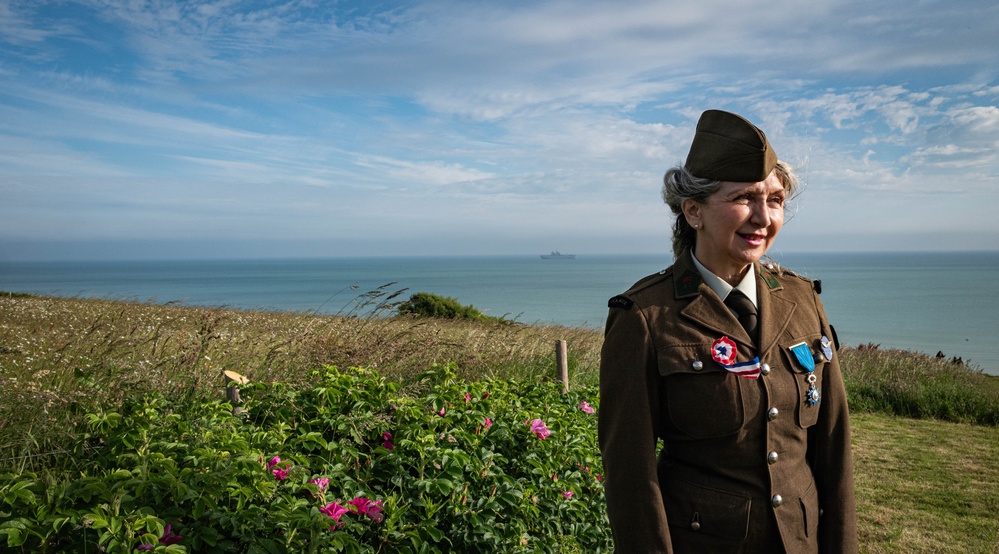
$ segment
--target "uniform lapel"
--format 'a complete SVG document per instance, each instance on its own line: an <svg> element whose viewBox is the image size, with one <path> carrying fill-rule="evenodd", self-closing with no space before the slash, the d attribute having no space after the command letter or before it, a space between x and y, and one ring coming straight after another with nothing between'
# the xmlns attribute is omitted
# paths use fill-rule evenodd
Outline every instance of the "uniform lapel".
<svg viewBox="0 0 999 554"><path fill-rule="evenodd" d="M753 342L738 320L724 304L720 298L703 281L691 257L690 251L686 250L674 264L674 291L677 299L689 298L690 302L680 310L681 316L693 322L732 339L746 347L751 351L755 349Z"/></svg>
<svg viewBox="0 0 999 554"><path fill-rule="evenodd" d="M757 291L759 318L760 347L759 351L761 360L767 356L768 352L775 346L781 334L789 323L796 308L796 303L784 297L782 284L769 271L756 265L758 271L761 278L757 278Z"/></svg>
<svg viewBox="0 0 999 554"><path fill-rule="evenodd" d="M708 328L728 337L748 348L751 352L755 347L749 335L731 312L711 289L705 283L700 286L700 294L691 301L688 305L681 309L680 314L684 317L698 324Z"/></svg>

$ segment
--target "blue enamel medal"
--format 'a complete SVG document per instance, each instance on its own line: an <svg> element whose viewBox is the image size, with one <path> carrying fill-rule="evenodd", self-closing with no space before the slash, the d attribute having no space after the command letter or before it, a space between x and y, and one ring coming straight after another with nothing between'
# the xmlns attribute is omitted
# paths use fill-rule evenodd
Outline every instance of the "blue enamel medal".
<svg viewBox="0 0 999 554"><path fill-rule="evenodd" d="M806 404L810 406L814 406L818 405L821 399L820 390L815 385L816 378L814 373L809 373L807 380L809 383L809 389L806 393Z"/></svg>
<svg viewBox="0 0 999 554"><path fill-rule="evenodd" d="M826 359L827 360L832 361L832 341L823 335L820 341L823 353Z"/></svg>
<svg viewBox="0 0 999 554"><path fill-rule="evenodd" d="M805 403L810 406L814 406L818 405L821 399L820 390L814 385L817 379L814 373L815 367L815 359L809 346L806 343L802 342L789 347L798 363L808 372L806 379L810 387L806 392L805 399Z"/></svg>

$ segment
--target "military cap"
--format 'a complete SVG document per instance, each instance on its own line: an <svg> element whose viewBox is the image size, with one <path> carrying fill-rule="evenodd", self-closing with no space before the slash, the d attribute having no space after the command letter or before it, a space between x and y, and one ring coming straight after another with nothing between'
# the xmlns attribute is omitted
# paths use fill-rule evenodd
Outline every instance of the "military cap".
<svg viewBox="0 0 999 554"><path fill-rule="evenodd" d="M685 165L694 176L722 181L749 182L764 181L777 164L777 156L767 139L764 132L744 118L735 114L719 110L708 110L702 114L697 124L694 138Z"/></svg>

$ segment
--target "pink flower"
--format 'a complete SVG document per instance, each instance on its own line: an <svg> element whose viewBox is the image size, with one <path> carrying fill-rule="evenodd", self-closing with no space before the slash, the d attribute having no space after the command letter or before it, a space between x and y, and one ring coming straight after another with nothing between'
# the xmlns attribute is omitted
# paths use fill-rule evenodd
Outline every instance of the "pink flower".
<svg viewBox="0 0 999 554"><path fill-rule="evenodd" d="M353 511L366 515L373 520L380 523L383 519L383 515L381 501L376 501L372 502L370 499L363 497L358 497L346 503L353 507Z"/></svg>
<svg viewBox="0 0 999 554"><path fill-rule="evenodd" d="M602 482L602 476L601 474L597 474L596 476L596 480L599 482Z"/></svg>
<svg viewBox="0 0 999 554"><path fill-rule="evenodd" d="M394 449L394 445L391 441L392 437L392 433L386 432L382 434L383 442L383 447L390 451Z"/></svg>
<svg viewBox="0 0 999 554"><path fill-rule="evenodd" d="M334 503L329 503L324 507L320 508L320 512L326 515L335 521L336 523L330 526L331 531L336 529L341 524L340 519L342 516L350 511L347 507Z"/></svg>
<svg viewBox="0 0 999 554"><path fill-rule="evenodd" d="M574 494L573 491L563 491L562 494L563 497L567 499L570 499L573 495Z"/></svg>
<svg viewBox="0 0 999 554"><path fill-rule="evenodd" d="M484 392L482 396L482 398L483 400L488 399L489 395L489 392Z"/></svg>
<svg viewBox="0 0 999 554"><path fill-rule="evenodd" d="M580 410L588 414L592 414L596 411L585 401L581 401L578 406Z"/></svg>
<svg viewBox="0 0 999 554"><path fill-rule="evenodd" d="M466 403L470 403L471 399L471 397L470 393L466 393L465 397L465 401Z"/></svg>
<svg viewBox="0 0 999 554"><path fill-rule="evenodd" d="M543 440L548 437L551 433L544 422L540 419L535 419L526 423L530 425L531 432L535 433L538 438Z"/></svg>
<svg viewBox="0 0 999 554"><path fill-rule="evenodd" d="M446 408L444 407L442 407L438 413L439 416L444 416L446 412Z"/></svg>
<svg viewBox="0 0 999 554"><path fill-rule="evenodd" d="M281 462L281 461L280 457L276 456L274 456L267 464L268 471L272 468L277 464Z"/></svg>
<svg viewBox="0 0 999 554"><path fill-rule="evenodd" d="M275 467L272 471L273 475L279 480L285 480L288 476L288 471L289 470Z"/></svg>
<svg viewBox="0 0 999 554"><path fill-rule="evenodd" d="M310 482L316 486L320 493L324 492L327 490L330 480L327 478L319 478L317 479L311 479Z"/></svg>
<svg viewBox="0 0 999 554"><path fill-rule="evenodd" d="M158 538L158 543L167 546L174 544L180 541L184 537L172 534L171 527L171 523L168 522L164 529L163 534ZM137 547L138 550L147 551L152 550L155 548L153 544L143 543Z"/></svg>
<svg viewBox="0 0 999 554"><path fill-rule="evenodd" d="M485 429L487 429L491 427L493 423L493 422L489 417L485 417L483 425Z"/></svg>
<svg viewBox="0 0 999 554"><path fill-rule="evenodd" d="M159 539L161 544L168 546L175 543L180 541L184 537L172 534L171 529L171 523L167 523L165 527L163 535Z"/></svg>

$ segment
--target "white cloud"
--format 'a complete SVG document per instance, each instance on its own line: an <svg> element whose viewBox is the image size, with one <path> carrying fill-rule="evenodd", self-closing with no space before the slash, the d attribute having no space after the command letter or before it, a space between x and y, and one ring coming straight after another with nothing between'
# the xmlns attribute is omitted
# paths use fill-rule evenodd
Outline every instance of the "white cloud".
<svg viewBox="0 0 999 554"><path fill-rule="evenodd" d="M477 234L501 237L505 222L518 221L518 234L565 232L597 237L626 233L659 237L667 212L657 197L662 172L685 157L698 113L708 106L738 111L764 127L783 158L803 166L810 197L829 198L828 215L798 218L798 227L817 232L836 226L831 214L853 213L853 203L877 197L879 231L908 225L906 216L884 208L889 200L933 197L938 214L959 214L963 204L993 200L999 161L999 86L993 84L999 64L999 8L978 2L932 3L779 0L775 2L546 1L530 3L422 3L239 2L110 1L18 3L0 2L0 189L19 192L0 207L6 231L50 215L46 200L58 191L84 215L68 217L57 228L108 234L131 228L169 235L174 217L192 234L202 221L212 232L239 236L262 232L354 237L377 228L378 236L447 235L429 214L445 212Z"/></svg>

